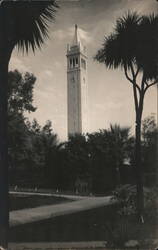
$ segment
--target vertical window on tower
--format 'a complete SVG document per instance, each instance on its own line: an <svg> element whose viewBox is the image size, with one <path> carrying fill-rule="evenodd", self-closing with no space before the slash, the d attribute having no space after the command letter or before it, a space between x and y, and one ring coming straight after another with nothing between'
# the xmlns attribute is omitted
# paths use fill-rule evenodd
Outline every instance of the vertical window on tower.
<svg viewBox="0 0 158 250"><path fill-rule="evenodd" d="M78 67L79 65L78 57L73 57L75 58L70 58L69 63L69 67L70 69Z"/></svg>
<svg viewBox="0 0 158 250"><path fill-rule="evenodd" d="M81 64L82 68L86 69L86 62L82 57L81 59Z"/></svg>
<svg viewBox="0 0 158 250"><path fill-rule="evenodd" d="M76 63L76 67L78 67L78 58L76 58L75 63Z"/></svg>
<svg viewBox="0 0 158 250"><path fill-rule="evenodd" d="M72 67L72 59L70 57L69 66L71 69Z"/></svg>
<svg viewBox="0 0 158 250"><path fill-rule="evenodd" d="M75 58L73 58L73 69L75 66Z"/></svg>

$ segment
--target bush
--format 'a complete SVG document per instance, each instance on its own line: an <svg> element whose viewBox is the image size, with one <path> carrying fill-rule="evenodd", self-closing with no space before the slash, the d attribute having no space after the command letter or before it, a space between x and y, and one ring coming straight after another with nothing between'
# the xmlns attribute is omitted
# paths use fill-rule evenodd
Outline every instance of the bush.
<svg viewBox="0 0 158 250"><path fill-rule="evenodd" d="M135 186L132 186L127 184L117 188L113 193L112 201L113 200L114 200L118 202L120 206L119 205L118 213L119 215L124 216L134 214L136 213L136 193Z"/></svg>
<svg viewBox="0 0 158 250"><path fill-rule="evenodd" d="M113 198L111 198L119 203L118 215L123 216L135 215L136 213L136 186L134 185L125 185L116 189L113 193ZM146 217L147 218L156 218L154 217L158 215L158 207L156 203L158 194L158 189L156 188L149 189L145 188L144 189L144 214Z"/></svg>

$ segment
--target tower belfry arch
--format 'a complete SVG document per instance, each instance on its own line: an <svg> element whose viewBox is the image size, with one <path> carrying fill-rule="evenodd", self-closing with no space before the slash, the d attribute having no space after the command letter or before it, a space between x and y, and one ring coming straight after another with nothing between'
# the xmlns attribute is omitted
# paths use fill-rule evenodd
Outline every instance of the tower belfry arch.
<svg viewBox="0 0 158 250"><path fill-rule="evenodd" d="M77 25L75 25L74 37L72 43L68 45L67 50L67 93L68 115L68 137L73 136L71 135L86 133L88 128L87 118L88 114L87 110L88 106L87 102L88 94L87 70L87 61L86 48L82 45L81 40L79 34Z"/></svg>

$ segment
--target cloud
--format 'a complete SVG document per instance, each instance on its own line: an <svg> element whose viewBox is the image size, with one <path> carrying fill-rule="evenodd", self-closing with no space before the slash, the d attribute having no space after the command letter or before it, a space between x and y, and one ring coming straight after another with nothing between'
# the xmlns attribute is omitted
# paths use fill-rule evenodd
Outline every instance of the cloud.
<svg viewBox="0 0 158 250"><path fill-rule="evenodd" d="M90 32L88 32L83 29L79 27L78 28L78 33L79 41L80 39L82 44L82 42L86 44L87 44L91 43L93 39L91 35L90 36ZM71 39L73 38L74 34L74 27L72 27L68 29L67 33Z"/></svg>
<svg viewBox="0 0 158 250"><path fill-rule="evenodd" d="M72 40L74 36L74 29L75 31L74 27L70 27L65 30L60 29L53 32L53 36L58 40L65 41L63 40L71 41L72 41ZM92 35L91 37L90 32L88 32L81 28L78 28L78 32L79 40L80 38L82 43L82 39L86 44L88 44L92 42Z"/></svg>
<svg viewBox="0 0 158 250"><path fill-rule="evenodd" d="M29 72L31 71L29 67L25 65L24 61L15 56L12 56L9 67L10 70L14 70L17 69L22 72L30 71Z"/></svg>
<svg viewBox="0 0 158 250"><path fill-rule="evenodd" d="M59 40L64 40L67 35L67 32L64 30L60 29L53 32L53 37L54 37Z"/></svg>
<svg viewBox="0 0 158 250"><path fill-rule="evenodd" d="M60 69L62 66L61 62L56 61L53 66L54 67L57 69Z"/></svg>
<svg viewBox="0 0 158 250"><path fill-rule="evenodd" d="M81 43L82 41L82 40L87 44L91 43L93 39L92 38L92 37L89 32L86 31L80 28L79 29L79 35L81 39Z"/></svg>
<svg viewBox="0 0 158 250"><path fill-rule="evenodd" d="M49 77L52 77L53 75L52 71L50 70L46 70L42 73Z"/></svg>
<svg viewBox="0 0 158 250"><path fill-rule="evenodd" d="M48 80L49 81L53 79L54 78L54 74L53 70L47 69L45 69L41 71L38 76L39 80L39 81Z"/></svg>

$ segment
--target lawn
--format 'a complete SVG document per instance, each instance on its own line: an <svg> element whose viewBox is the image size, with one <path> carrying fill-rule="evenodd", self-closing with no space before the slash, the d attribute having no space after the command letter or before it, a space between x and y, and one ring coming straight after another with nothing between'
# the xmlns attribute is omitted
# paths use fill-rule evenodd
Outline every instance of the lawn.
<svg viewBox="0 0 158 250"><path fill-rule="evenodd" d="M32 208L45 205L53 205L62 203L71 202L72 200L60 197L52 196L47 196L33 195L15 194L10 194L9 198L10 204L10 211L15 210L23 209L28 208Z"/></svg>
<svg viewBox="0 0 158 250"><path fill-rule="evenodd" d="M10 241L15 242L50 242L79 241L107 241L110 248L113 245L121 246L127 241L131 239L142 241L142 244L147 244L149 243L144 243L144 239L149 239L156 238L157 226L156 221L146 221L143 225L138 225L135 218L122 219L118 218L117 213L117 209L118 209L116 205L110 205L105 207L99 208L77 213L69 215L65 215L47 220L14 227L10 229Z"/></svg>

